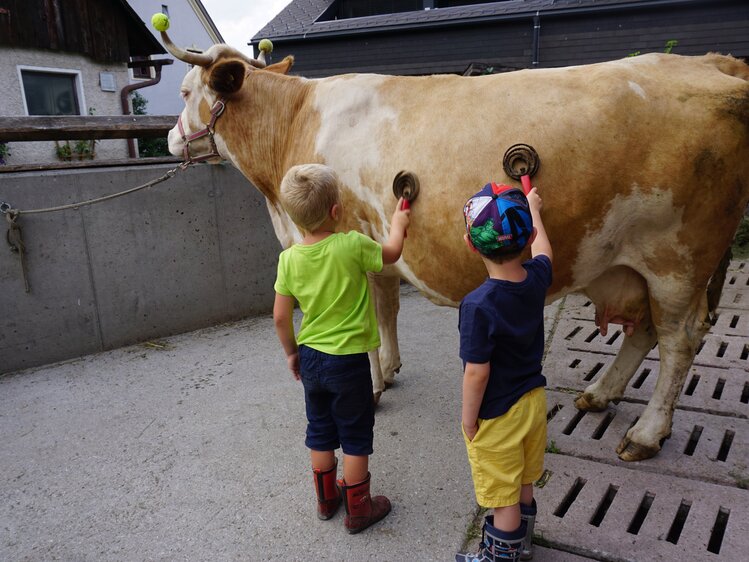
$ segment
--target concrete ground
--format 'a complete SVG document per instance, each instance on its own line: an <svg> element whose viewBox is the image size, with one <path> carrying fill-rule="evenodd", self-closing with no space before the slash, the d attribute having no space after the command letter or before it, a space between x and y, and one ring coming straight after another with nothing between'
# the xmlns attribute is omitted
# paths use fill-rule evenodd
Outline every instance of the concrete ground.
<svg viewBox="0 0 749 562"><path fill-rule="evenodd" d="M394 508L386 519L357 536L344 532L342 511L329 522L315 518L314 492L304 443L304 405L301 385L289 376L268 315L0 377L0 530L0 561L293 560L349 561L410 559L447 561L465 541L477 510L459 426L461 367L457 354L457 310L435 306L405 286L399 328L404 364L395 386L384 394L377 412L374 455L371 460L372 492L387 494ZM535 561L580 561L576 556L539 548Z"/></svg>
<svg viewBox="0 0 749 562"><path fill-rule="evenodd" d="M461 365L458 357L457 310L434 306L410 288L403 286L399 328L403 365L395 386L384 394L377 412L372 470L372 492L387 494L394 506L388 518L356 536L344 532L342 511L331 521L316 520L313 486L304 442L305 415L301 386L288 373L269 315L7 375L0 379L0 561L226 561L305 560L338 561L450 560L462 544L475 545L476 506L460 428ZM537 562L685 560L740 560L749 545L748 454L749 372L747 362L749 267L734 263L724 297L730 301L698 354L674 418L673 436L654 460L622 464L612 449L644 407L657 375L657 355L649 356L619 405L599 414L577 415L571 400L614 358L616 338L595 333L589 306L579 297L547 307L550 448L546 464L552 474L546 486L538 489L539 513Z"/></svg>

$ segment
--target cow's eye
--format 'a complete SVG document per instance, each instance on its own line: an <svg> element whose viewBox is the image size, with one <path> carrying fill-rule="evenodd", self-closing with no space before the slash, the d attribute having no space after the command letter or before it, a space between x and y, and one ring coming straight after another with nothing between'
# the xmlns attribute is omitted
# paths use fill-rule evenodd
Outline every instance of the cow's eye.
<svg viewBox="0 0 749 562"><path fill-rule="evenodd" d="M182 90L180 93L181 97L186 100L188 97L190 92L186 90Z"/></svg>

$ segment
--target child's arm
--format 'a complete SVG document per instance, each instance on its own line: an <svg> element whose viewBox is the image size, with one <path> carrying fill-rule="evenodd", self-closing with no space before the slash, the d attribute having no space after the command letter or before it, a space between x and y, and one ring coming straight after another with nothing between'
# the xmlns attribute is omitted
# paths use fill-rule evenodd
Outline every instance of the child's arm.
<svg viewBox="0 0 749 562"><path fill-rule="evenodd" d="M477 420L480 407L489 378L490 370L490 363L485 363L481 364L466 362L465 367L463 381L462 422L464 430L469 439L473 440L478 430Z"/></svg>
<svg viewBox="0 0 749 562"><path fill-rule="evenodd" d="M534 226L537 230L537 234L531 246L531 252L533 257L543 254L547 256L553 262L553 255L551 245L547 235L542 221L540 212L543 207L542 200L537 192L537 188L533 187L527 196Z"/></svg>
<svg viewBox="0 0 749 562"><path fill-rule="evenodd" d="M276 293L273 311L273 315L276 332L287 357L287 362L289 369L296 380L300 379L300 372L298 351L293 324L294 297L292 297Z"/></svg>
<svg viewBox="0 0 749 562"><path fill-rule="evenodd" d="M391 226L388 241L382 246L383 260L383 264L393 264L400 258L403 248L406 230L410 221L410 209L403 209L403 198L400 198L397 204L391 220Z"/></svg>

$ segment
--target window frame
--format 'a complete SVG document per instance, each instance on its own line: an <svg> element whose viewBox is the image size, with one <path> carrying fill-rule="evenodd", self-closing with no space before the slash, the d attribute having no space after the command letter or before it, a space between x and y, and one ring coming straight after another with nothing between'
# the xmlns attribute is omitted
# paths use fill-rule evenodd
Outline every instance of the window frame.
<svg viewBox="0 0 749 562"><path fill-rule="evenodd" d="M83 87L82 76L82 72L77 69L70 69L46 67L42 67L27 65L16 65L18 77L21 90L21 96L25 115L30 116L26 98L26 88L23 78L23 71L33 72L45 74L62 74L74 77L74 81L78 103L78 115L85 115L84 108L87 108Z"/></svg>

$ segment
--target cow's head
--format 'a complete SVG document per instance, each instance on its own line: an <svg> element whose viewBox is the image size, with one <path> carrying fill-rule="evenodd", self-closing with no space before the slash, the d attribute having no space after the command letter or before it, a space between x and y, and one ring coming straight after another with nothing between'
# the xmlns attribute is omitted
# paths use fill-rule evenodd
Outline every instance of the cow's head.
<svg viewBox="0 0 749 562"><path fill-rule="evenodd" d="M285 73L289 71L293 59L285 60L281 63L266 67L264 52L256 59L250 58L233 48L222 44L215 45L202 53L191 52L174 45L165 32L161 32L163 43L173 56L194 66L183 79L180 93L186 104L175 127L171 129L168 135L169 151L176 156L185 156L185 160L203 160L214 163L220 162L222 158L230 159L225 140L220 134L221 126L220 119L225 104L230 104L240 96L242 87L248 74L258 69L263 69Z"/></svg>

